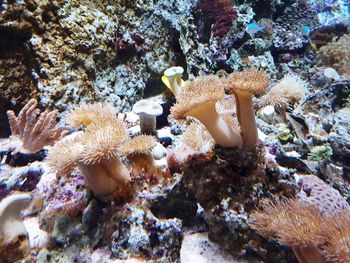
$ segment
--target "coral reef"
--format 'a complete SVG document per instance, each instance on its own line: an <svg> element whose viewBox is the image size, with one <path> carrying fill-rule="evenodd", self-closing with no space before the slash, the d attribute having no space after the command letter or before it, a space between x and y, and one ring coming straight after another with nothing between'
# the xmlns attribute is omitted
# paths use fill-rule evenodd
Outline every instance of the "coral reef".
<svg viewBox="0 0 350 263"><path fill-rule="evenodd" d="M43 262L265 262L349 262L350 140L350 107L348 8L344 1L266 0L236 1L231 0L83 1L72 0L42 1L5 1L0 6L0 137L0 207L20 192L26 201L30 195L32 202L24 208L16 205L15 219L0 212L0 261Z"/></svg>

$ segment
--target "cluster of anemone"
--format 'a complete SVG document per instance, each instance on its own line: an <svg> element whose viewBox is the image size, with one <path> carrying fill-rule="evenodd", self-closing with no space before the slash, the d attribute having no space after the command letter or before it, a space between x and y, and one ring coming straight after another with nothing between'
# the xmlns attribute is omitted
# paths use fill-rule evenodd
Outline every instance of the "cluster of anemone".
<svg viewBox="0 0 350 263"><path fill-rule="evenodd" d="M216 143L221 146L230 148L237 147L244 150L251 151L256 145L258 136L253 103L253 94L262 94L268 86L269 82L266 72L254 68L250 68L240 72L236 72L229 75L225 78L219 78L213 75L201 76L196 78L183 87L176 96L176 103L171 109L171 115L174 119L181 120L190 117L197 119L204 125ZM218 109L217 104L224 100L225 94L234 94L236 101L236 112L238 120L238 124L230 114L222 114Z"/></svg>
<svg viewBox="0 0 350 263"><path fill-rule="evenodd" d="M47 161L52 170L59 176L64 176L69 174L78 168L86 178L87 183L92 191L99 196L121 196L128 193L130 186L131 179L130 172L121 160L121 156L127 156L131 159L142 154L147 155L151 150L155 142L152 136L141 136L131 139L128 137L126 124L121 120L117 118L114 108L112 106L99 104L85 104L76 108L71 112L66 117L73 126L78 126L83 125L83 130L71 134L56 143L48 152ZM148 159L153 166L152 159ZM91 115L92 111L96 115Z"/></svg>

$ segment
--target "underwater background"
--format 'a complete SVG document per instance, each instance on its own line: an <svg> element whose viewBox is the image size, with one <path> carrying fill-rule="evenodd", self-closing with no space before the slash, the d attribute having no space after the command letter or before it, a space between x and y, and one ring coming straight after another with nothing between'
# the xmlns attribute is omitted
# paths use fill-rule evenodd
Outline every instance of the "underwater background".
<svg viewBox="0 0 350 263"><path fill-rule="evenodd" d="M342 0L83 0L1 0L0 13L0 263L15 262L78 262L180 262L184 263L227 262L350 262L350 0Z"/></svg>

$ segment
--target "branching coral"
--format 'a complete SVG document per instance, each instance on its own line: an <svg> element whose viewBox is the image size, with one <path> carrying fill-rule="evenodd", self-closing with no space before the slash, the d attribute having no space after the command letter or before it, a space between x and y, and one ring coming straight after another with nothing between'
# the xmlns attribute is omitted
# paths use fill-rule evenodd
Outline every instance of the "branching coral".
<svg viewBox="0 0 350 263"><path fill-rule="evenodd" d="M242 139L239 133L231 129L217 111L216 108L216 102L221 101L224 97L224 89L222 83L218 77L211 75L198 77L188 84L177 97L177 102L171 109L171 114L174 119L183 119L189 116L196 118L207 128L216 143L224 147L242 147Z"/></svg>
<svg viewBox="0 0 350 263"><path fill-rule="evenodd" d="M305 96L307 83L299 77L295 75L288 75L283 78L268 91L265 95L261 97L260 102L259 101L260 106L272 105L278 108L282 109L286 109L290 103L294 103L298 102Z"/></svg>
<svg viewBox="0 0 350 263"><path fill-rule="evenodd" d="M350 34L342 36L338 41L333 41L325 46L321 47L317 55L317 59L324 65L332 67L337 70L338 73L346 75L348 77L350 77Z"/></svg>
<svg viewBox="0 0 350 263"><path fill-rule="evenodd" d="M100 103L94 103L90 104L84 103L74 108L71 112L66 115L66 120L71 127L87 126L97 121L103 121L101 120L109 121L113 121L116 116L116 110L112 105Z"/></svg>
<svg viewBox="0 0 350 263"><path fill-rule="evenodd" d="M41 150L45 145L50 145L67 133L60 128L56 128L57 121L56 121L58 112L56 110L52 111L46 111L39 114L39 110L37 108L37 102L35 99L31 99L22 109L19 113L17 117L13 111L8 111L7 113L9 120L11 131L11 145L10 149L15 153L21 152L26 153L33 153Z"/></svg>
<svg viewBox="0 0 350 263"><path fill-rule="evenodd" d="M264 93L269 83L268 76L265 71L253 68L249 68L241 72L235 72L230 74L225 80L225 88L226 92L230 93L235 95L236 101L237 116L240 126L243 139L243 150L251 150L255 147L258 137L258 133L255 119L255 115L252 97L253 94L260 94Z"/></svg>

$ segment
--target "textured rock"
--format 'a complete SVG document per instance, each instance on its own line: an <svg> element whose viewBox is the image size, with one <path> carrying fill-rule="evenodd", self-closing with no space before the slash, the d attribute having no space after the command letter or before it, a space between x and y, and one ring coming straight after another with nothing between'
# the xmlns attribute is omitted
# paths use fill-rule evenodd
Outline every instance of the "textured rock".
<svg viewBox="0 0 350 263"><path fill-rule="evenodd" d="M42 166L40 162L35 162L28 166L17 168L12 168L8 166L4 165L0 168L0 199L5 197L12 191L24 191L26 192L34 190L40 179L43 172Z"/></svg>
<svg viewBox="0 0 350 263"><path fill-rule="evenodd" d="M184 173L184 184L195 197L198 202L204 209L204 216L209 228L209 238L217 242L223 247L235 255L245 256L252 255L256 256L269 262L280 262L279 260L293 259L291 253L279 247L280 251L277 256L274 251L278 250L277 244L267 243L260 238L249 226L250 217L249 215L255 208L261 198L275 195L280 196L293 196L296 192L297 186L293 178L290 173L282 173L275 169L263 171L264 161L262 155L263 148L259 145L256 150L250 153L243 153L237 150L216 148L215 154L197 155L190 156L182 168ZM272 246L267 250L268 246Z"/></svg>
<svg viewBox="0 0 350 263"><path fill-rule="evenodd" d="M245 260L238 260L236 259L226 251L224 250L217 244L209 240L206 233L185 233L184 238L182 244L180 255L180 261L186 263L196 262L197 263L206 263L215 262L226 263L245 262L249 262Z"/></svg>
<svg viewBox="0 0 350 263"><path fill-rule="evenodd" d="M123 210L117 214L115 220L116 230L113 234L111 248L113 257L123 259L127 259L129 255L133 257L142 257L146 259L151 259L159 261L165 260L174 261L178 259L179 257L182 235L182 225L180 219L174 219L160 220L153 216L152 213L145 211L135 206L125 206Z"/></svg>
<svg viewBox="0 0 350 263"><path fill-rule="evenodd" d="M17 2L7 5L1 10L0 31L5 33L5 45L11 41L14 43L11 48L7 45L0 59L1 69L5 71L0 81L1 96L6 100L12 99L12 103L23 103L31 97L38 97L41 105L46 107L54 104L60 111L79 101L106 100L122 110L129 109L131 105L141 97L145 88L154 78L158 79L174 58L171 41L167 41L170 30L162 25L168 21L153 11L171 7L171 5L160 2L156 5L146 5L142 3L132 4L122 4L117 1L103 2L87 1L83 2L59 0L54 2L46 1ZM142 39L142 52L133 53L134 39ZM177 5L178 12L187 12L181 5ZM125 55L121 50L127 51Z"/></svg>
<svg viewBox="0 0 350 263"><path fill-rule="evenodd" d="M196 202L192 195L190 194L184 186L182 180L181 175L177 174L176 177L176 182L169 187L163 190L163 194L158 196L153 202L151 207L151 211L159 218L178 218L182 220L186 223L190 223L193 218L196 214L198 207Z"/></svg>

